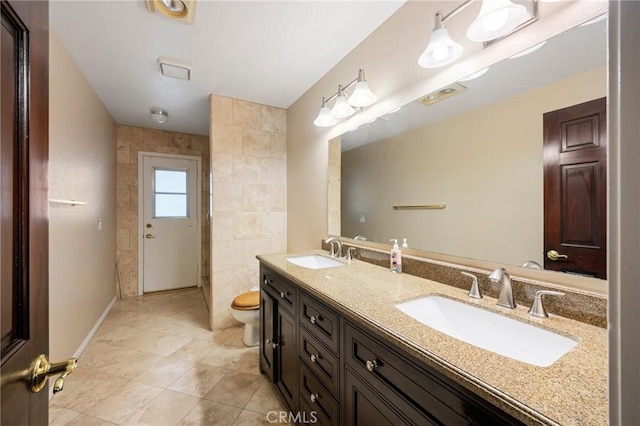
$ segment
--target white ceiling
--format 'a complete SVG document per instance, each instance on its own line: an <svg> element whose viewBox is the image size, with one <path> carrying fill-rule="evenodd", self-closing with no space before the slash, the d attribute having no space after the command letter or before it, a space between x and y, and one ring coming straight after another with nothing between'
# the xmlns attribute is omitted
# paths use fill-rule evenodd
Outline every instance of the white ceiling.
<svg viewBox="0 0 640 426"><path fill-rule="evenodd" d="M143 0L102 1L67 1L55 0L50 3L50 26L65 46L117 123L205 135L209 133L208 95L212 93L278 107L287 108L403 4L405 0L377 1L197 1L195 22L191 25L178 22L147 12ZM166 57L191 66L192 81L167 78L158 73L157 57ZM169 122L158 126L150 120L149 107L161 107L169 112Z"/></svg>

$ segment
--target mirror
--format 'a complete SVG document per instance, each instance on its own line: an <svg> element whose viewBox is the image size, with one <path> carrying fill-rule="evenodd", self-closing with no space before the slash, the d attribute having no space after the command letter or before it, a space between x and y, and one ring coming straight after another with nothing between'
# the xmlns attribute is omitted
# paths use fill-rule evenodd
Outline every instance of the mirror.
<svg viewBox="0 0 640 426"><path fill-rule="evenodd" d="M531 260L544 265L543 136L543 113L607 96L607 32L605 19L581 25L557 36L527 55L506 59L490 67L484 75L458 84L463 86L459 93L429 105L424 104L425 96L404 106L401 110L342 135L340 221L341 235L350 238L362 235L372 242L388 243L390 238L407 239L410 248L517 266ZM446 208L394 210L393 206L422 206L427 205Z"/></svg>

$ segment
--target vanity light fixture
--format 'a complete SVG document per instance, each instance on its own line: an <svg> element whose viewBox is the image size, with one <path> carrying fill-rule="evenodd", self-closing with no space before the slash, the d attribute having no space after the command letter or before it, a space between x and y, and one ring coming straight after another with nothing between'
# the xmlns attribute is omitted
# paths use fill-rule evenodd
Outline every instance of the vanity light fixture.
<svg viewBox="0 0 640 426"><path fill-rule="evenodd" d="M489 69L489 67L485 67L487 68L482 69L467 76L458 80L460 82L469 81L480 77L486 73Z"/></svg>
<svg viewBox="0 0 640 426"><path fill-rule="evenodd" d="M371 92L366 81L363 69L360 69L357 78L345 85L338 85L338 91L327 98L323 97L320 111L313 123L319 127L329 127L335 125L338 119L345 119L360 111L365 107L373 104L378 98ZM346 91L355 85L353 93L349 96ZM326 104L335 100L333 107L330 109Z"/></svg>
<svg viewBox="0 0 640 426"><path fill-rule="evenodd" d="M485 46L537 20L537 0L486 0L482 0L481 8L478 15L468 28L466 34L469 39L473 41L483 42ZM452 39L444 26L445 22L469 6L473 0L466 0L444 16L441 11L436 12L435 25L430 37L427 47L418 60L419 65L425 68L437 68L448 64L456 60L462 55L463 47Z"/></svg>
<svg viewBox="0 0 640 426"><path fill-rule="evenodd" d="M546 44L546 40L544 41L524 50L513 55L508 58L509 59L513 59L521 57L531 53L539 49L545 45Z"/></svg>
<svg viewBox="0 0 640 426"><path fill-rule="evenodd" d="M168 120L168 112L160 108L151 108L150 111L152 121L153 121L157 124L163 124L167 122Z"/></svg>
<svg viewBox="0 0 640 426"><path fill-rule="evenodd" d="M438 11L435 16L435 24L428 43L427 47L418 60L419 65L424 68L435 68L446 65L458 59L463 54L463 47L451 39L447 30L444 26L442 17L442 13Z"/></svg>

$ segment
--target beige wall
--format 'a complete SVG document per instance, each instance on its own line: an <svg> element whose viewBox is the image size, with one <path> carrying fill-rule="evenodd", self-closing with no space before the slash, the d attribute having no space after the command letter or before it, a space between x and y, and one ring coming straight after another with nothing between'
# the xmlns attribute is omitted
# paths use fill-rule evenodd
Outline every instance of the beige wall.
<svg viewBox="0 0 640 426"><path fill-rule="evenodd" d="M410 247L435 252L518 265L531 259L543 265L543 113L606 96L607 91L606 66L535 89L517 95L382 141L344 152L342 156L342 183L343 187L342 234L352 238L356 235L366 235L371 241L386 242L391 238L408 238ZM394 204L411 205L437 204L446 203L447 209L398 212L391 209ZM361 214L366 216L365 224L358 221Z"/></svg>
<svg viewBox="0 0 640 426"><path fill-rule="evenodd" d="M255 255L265 253L286 251L287 203L287 186L286 111L282 109L234 99L211 95L210 99L211 115L211 132L213 213L212 224L212 293L213 305L211 323L214 330L229 327L237 324L231 315L230 303L235 296L259 284L259 265Z"/></svg>
<svg viewBox="0 0 640 426"><path fill-rule="evenodd" d="M453 82L473 71L486 67L525 48L559 33L606 11L607 1L540 3L540 20L488 49L482 49L481 44L468 42L463 33L477 11L474 5L446 24L453 37L465 46L465 56L458 62L442 69L426 70L417 66L417 57L424 51L436 9L452 10L451 2L431 2L409 1L341 61L287 110L288 186L288 250L293 251L319 247L320 240L328 234L328 196L327 185L328 151L327 141L345 132L345 126L324 129L313 126L313 121L319 112L321 97L331 95L338 85L353 80L359 68L365 68L370 88L378 95L378 103L348 121L354 124L361 124L385 112L393 106L401 105Z"/></svg>
<svg viewBox="0 0 640 426"><path fill-rule="evenodd" d="M138 252L138 151L197 156L202 158L201 201L201 217L206 219L209 207L209 147L208 138L204 136L122 125L117 125L117 252L118 276L123 297L137 296L139 287ZM209 288L209 254L210 240L209 221L202 220L201 247L201 280L204 292Z"/></svg>
<svg viewBox="0 0 640 426"><path fill-rule="evenodd" d="M75 355L115 296L115 214L116 126L109 113L79 70L55 34L51 33L49 38L50 90L49 118L50 162L49 166L50 198L86 200L87 206L50 205L49 270L50 326L50 359L59 361ZM98 229L98 220L102 220L102 230Z"/></svg>

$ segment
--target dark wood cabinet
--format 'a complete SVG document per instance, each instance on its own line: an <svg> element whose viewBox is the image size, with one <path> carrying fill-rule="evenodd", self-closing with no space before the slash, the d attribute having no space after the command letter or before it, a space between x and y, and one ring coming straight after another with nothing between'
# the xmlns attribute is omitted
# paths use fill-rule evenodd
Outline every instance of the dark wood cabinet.
<svg viewBox="0 0 640 426"><path fill-rule="evenodd" d="M364 327L348 314L341 315L330 303L319 301L320 297L311 295L283 276L261 265L261 319L260 370L272 380L293 414L309 423L324 425L491 425L518 425L522 423L427 365L390 341L385 335Z"/></svg>

